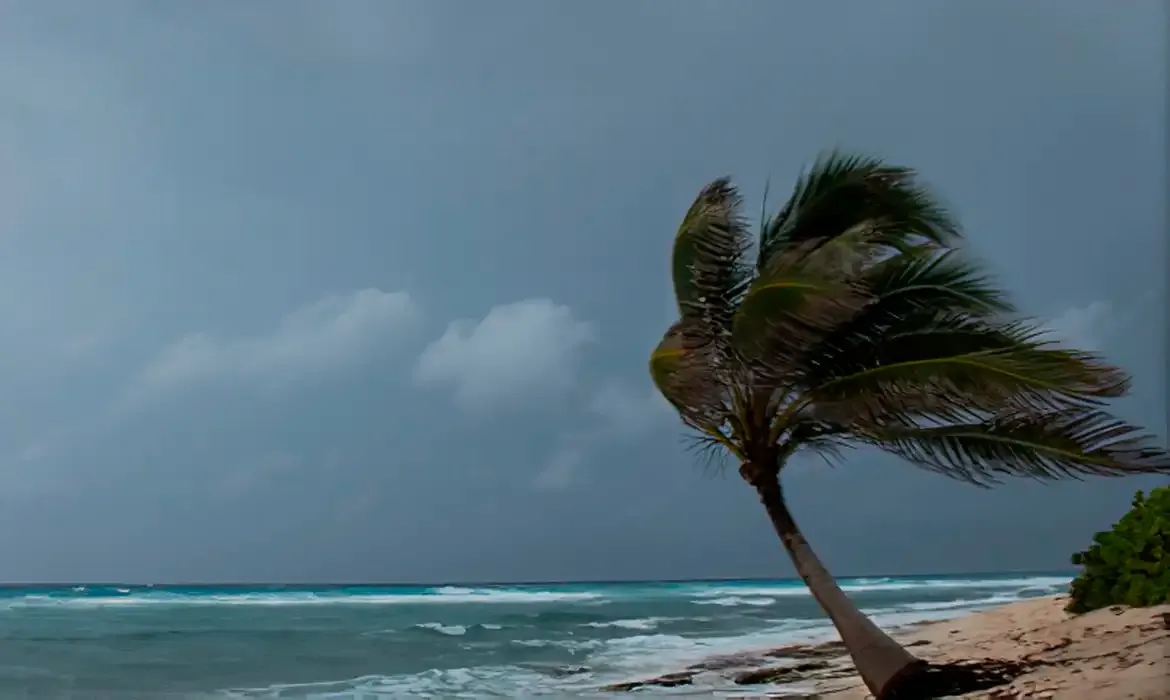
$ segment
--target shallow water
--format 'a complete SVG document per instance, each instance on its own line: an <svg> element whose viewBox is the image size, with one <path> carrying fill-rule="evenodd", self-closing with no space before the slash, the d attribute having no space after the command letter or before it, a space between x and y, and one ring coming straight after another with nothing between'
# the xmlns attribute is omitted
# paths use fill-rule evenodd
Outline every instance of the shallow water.
<svg viewBox="0 0 1170 700"><path fill-rule="evenodd" d="M191 698L295 698L299 699L601 697L593 692L603 684L673 670L715 654L747 650L824 636L832 632L802 584L790 581L583 584L455 587L253 587L249 588L89 586L48 589L0 588L0 698ZM887 626L948 617L1020 599L1065 591L1068 575L848 579L841 582L858 604Z"/></svg>

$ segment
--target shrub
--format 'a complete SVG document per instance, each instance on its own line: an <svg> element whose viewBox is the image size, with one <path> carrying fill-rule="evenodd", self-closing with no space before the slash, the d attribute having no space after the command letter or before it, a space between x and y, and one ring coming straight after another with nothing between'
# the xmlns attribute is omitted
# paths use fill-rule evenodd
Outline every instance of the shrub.
<svg viewBox="0 0 1170 700"><path fill-rule="evenodd" d="M1088 550L1072 555L1072 564L1082 567L1082 573L1072 583L1067 610L1072 613L1082 613L1112 605L1147 606L1170 603L1170 486L1152 489L1147 497L1139 490L1135 496L1131 508L1109 531L1096 533Z"/></svg>

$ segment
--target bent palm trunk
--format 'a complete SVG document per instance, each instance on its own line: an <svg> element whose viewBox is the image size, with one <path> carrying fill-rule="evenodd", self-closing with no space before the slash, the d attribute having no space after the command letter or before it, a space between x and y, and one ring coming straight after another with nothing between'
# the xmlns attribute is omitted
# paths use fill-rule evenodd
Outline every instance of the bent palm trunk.
<svg viewBox="0 0 1170 700"><path fill-rule="evenodd" d="M761 500L798 573L809 589L814 598L832 621L853 661L858 673L876 700L886 700L900 694L897 690L925 665L884 632L853 604L822 564L805 539L788 510L777 477L756 485Z"/></svg>

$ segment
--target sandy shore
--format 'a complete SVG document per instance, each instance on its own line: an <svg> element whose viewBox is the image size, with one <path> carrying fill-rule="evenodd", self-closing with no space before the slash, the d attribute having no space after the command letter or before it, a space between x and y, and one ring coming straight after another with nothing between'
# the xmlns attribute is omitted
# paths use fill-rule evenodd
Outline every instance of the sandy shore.
<svg viewBox="0 0 1170 700"><path fill-rule="evenodd" d="M1112 608L1074 617L1064 612L1065 595L1029 600L949 620L907 627L896 634L919 657L932 662L996 659L1021 664L1025 670L1009 684L959 697L975 699L1136 700L1170 700L1170 605L1140 609ZM725 697L748 698L800 698L810 700L862 700L869 697L838 642L790 646L713 659L662 677L612 686L608 690L641 690L653 693L653 688L704 684L704 676L714 673L743 687L744 693Z"/></svg>

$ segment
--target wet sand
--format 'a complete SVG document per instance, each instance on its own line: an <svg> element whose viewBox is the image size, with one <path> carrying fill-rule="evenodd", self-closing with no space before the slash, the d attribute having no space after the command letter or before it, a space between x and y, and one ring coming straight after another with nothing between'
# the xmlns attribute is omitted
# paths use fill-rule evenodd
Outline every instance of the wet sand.
<svg viewBox="0 0 1170 700"><path fill-rule="evenodd" d="M1073 617L1064 612L1066 595L1027 600L949 620L902 628L895 635L920 658L935 663L991 659L1022 667L1022 673L1009 684L956 697L993 700L1170 700L1170 605L1134 609L1115 607ZM726 698L787 698L811 700L863 700L869 696L838 641L815 644L799 644L714 658L665 676L609 686L608 691L632 690L653 695L654 688L705 684L712 673L743 688L743 694L719 694Z"/></svg>

